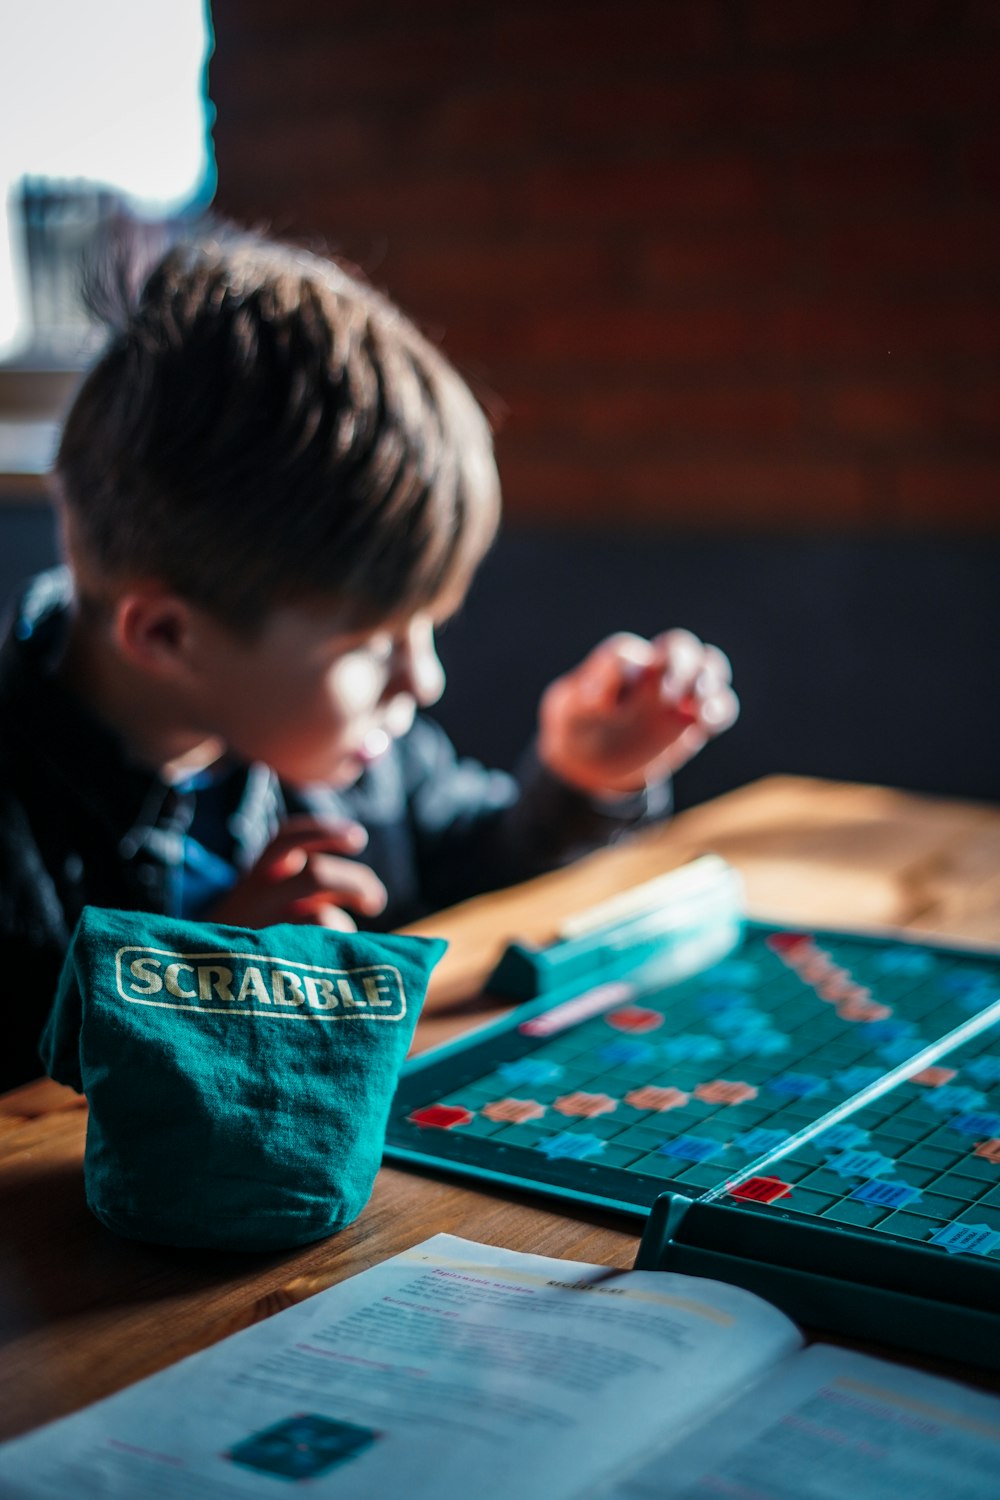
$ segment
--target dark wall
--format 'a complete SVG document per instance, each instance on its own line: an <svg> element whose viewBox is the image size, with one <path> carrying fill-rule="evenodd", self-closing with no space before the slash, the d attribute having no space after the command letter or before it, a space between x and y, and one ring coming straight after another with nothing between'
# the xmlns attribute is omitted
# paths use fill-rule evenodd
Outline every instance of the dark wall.
<svg viewBox="0 0 1000 1500"><path fill-rule="evenodd" d="M927 792L992 799L1000 797L1000 697L990 660L1000 643L1000 544L918 538L870 539L630 537L518 531L505 535L487 561L461 615L442 635L441 651L451 682L437 714L463 748L500 764L511 765L533 729L535 703L547 681L574 663L598 637L619 627L649 634L680 620L730 653L743 709L738 725L698 757L678 778L678 802L685 806L761 775L782 771L884 783Z"/></svg>

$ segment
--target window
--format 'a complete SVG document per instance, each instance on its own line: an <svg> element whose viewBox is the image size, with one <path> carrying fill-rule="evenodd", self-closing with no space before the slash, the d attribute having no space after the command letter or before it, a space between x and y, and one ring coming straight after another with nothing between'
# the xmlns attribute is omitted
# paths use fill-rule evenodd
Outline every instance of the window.
<svg viewBox="0 0 1000 1500"><path fill-rule="evenodd" d="M86 355L87 324L74 295L80 255L107 217L122 212L159 219L189 213L208 205L216 178L210 141L211 109L205 94L205 68L212 38L206 0L34 0L10 9L0 53L0 361L74 364Z"/></svg>

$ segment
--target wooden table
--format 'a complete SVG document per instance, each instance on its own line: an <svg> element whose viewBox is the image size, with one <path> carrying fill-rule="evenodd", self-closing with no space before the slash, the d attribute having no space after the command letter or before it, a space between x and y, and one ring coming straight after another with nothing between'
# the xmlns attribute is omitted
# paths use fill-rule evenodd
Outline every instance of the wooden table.
<svg viewBox="0 0 1000 1500"><path fill-rule="evenodd" d="M442 1230L512 1248L627 1267L633 1262L638 1238L624 1222L582 1206L555 1211L525 1196L383 1168L368 1207L354 1226L305 1250L270 1256L171 1251L120 1240L103 1229L85 1209L81 1171L86 1121L85 1105L70 1091L44 1079L0 1098L0 1437L10 1436L82 1406ZM498 1009L477 992L509 936L547 937L561 917L704 852L717 851L743 872L753 915L834 926L900 926L925 935L1000 940L1000 808L926 798L878 788L774 776L681 814L672 824L521 887L465 903L409 930L448 936L452 947L438 970L417 1037L421 1049L490 1019Z"/></svg>

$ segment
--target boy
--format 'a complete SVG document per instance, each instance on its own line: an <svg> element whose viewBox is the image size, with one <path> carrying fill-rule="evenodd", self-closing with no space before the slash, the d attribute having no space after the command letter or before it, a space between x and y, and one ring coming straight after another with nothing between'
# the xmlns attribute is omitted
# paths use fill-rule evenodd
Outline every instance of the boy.
<svg viewBox="0 0 1000 1500"><path fill-rule="evenodd" d="M36 1044L72 928L84 904L175 913L254 926L291 920L344 928L392 926L481 890L528 877L667 810L669 775L738 712L725 657L687 633L609 639L543 695L537 747L517 780L456 759L447 739L417 711L435 703L444 685L433 629L457 608L497 526L499 487L486 420L454 369L389 302L329 262L248 235L174 247L154 269L80 390L66 422L55 473L69 569L41 576L28 591L0 657L0 929L8 1029L3 1087L37 1074Z"/></svg>

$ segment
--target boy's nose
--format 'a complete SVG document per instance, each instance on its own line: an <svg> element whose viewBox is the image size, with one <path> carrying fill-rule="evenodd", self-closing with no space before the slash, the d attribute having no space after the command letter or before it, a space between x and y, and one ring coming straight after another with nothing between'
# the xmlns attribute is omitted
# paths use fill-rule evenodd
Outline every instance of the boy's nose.
<svg viewBox="0 0 1000 1500"><path fill-rule="evenodd" d="M387 697L404 693L412 696L420 707L427 707L441 699L445 684L445 673L436 651L433 622L418 617L413 620L397 648L392 676L387 688Z"/></svg>

